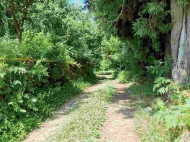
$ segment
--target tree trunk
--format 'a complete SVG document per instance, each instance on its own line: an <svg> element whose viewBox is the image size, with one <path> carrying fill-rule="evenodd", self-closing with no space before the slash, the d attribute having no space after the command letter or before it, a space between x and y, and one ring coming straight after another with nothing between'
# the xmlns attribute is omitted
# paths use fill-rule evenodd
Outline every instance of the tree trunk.
<svg viewBox="0 0 190 142"><path fill-rule="evenodd" d="M189 81L190 71L190 4L188 4L184 6L177 4L176 0L171 0L171 14L172 22L171 41L171 51L174 61L173 59L172 70L172 79L176 82L180 83ZM190 0L188 0L189 1L190 3Z"/></svg>
<svg viewBox="0 0 190 142"><path fill-rule="evenodd" d="M21 30L17 31L17 33L18 40L21 44L22 36L22 30Z"/></svg>

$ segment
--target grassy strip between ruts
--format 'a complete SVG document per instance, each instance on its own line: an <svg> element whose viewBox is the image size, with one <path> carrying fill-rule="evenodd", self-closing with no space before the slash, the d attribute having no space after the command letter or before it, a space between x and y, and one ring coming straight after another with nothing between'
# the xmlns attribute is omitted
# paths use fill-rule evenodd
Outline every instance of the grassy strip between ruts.
<svg viewBox="0 0 190 142"><path fill-rule="evenodd" d="M58 134L52 139L49 141L68 142L92 142L96 141L96 139L100 137L100 135L98 131L102 125L105 120L105 114L108 103L111 101L115 93L115 89L111 87L106 87L108 88L104 89L98 91L91 94L90 93L79 103L78 107L73 110L70 114L68 118L65 122L62 127L62 129L59 134Z"/></svg>

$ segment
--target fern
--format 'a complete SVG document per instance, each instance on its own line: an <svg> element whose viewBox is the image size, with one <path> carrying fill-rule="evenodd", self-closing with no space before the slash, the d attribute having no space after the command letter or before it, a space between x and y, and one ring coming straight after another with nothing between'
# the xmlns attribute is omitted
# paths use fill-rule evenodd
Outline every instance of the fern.
<svg viewBox="0 0 190 142"><path fill-rule="evenodd" d="M170 90L170 88L172 81L169 79L161 77L157 78L156 79L154 82L153 90L155 93L156 91L158 95L161 94L159 95L163 95L169 92Z"/></svg>

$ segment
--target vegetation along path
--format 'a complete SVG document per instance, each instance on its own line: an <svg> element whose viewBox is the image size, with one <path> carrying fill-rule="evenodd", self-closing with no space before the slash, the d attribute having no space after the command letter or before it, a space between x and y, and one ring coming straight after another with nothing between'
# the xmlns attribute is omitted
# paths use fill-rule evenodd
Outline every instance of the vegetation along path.
<svg viewBox="0 0 190 142"><path fill-rule="evenodd" d="M30 134L24 142L34 142L53 141L74 142L79 140L80 141L95 142L93 141L108 142L139 142L140 140L138 136L136 135L135 130L133 115L134 110L130 101L130 93L127 89L131 84L122 84L117 80L112 80L109 75L99 75L99 80L97 84L90 87L81 94L73 99L64 104L62 107L53 113L53 115L42 124L39 129L37 129ZM111 103L105 103L109 101Z"/></svg>

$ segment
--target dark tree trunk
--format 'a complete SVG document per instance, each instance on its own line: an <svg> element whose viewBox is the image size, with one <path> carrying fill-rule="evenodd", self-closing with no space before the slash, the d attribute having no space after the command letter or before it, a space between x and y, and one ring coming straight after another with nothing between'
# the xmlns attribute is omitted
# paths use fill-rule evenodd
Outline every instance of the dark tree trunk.
<svg viewBox="0 0 190 142"><path fill-rule="evenodd" d="M188 4L184 6L177 4L176 0L171 0L171 9L172 23L171 42L171 51L174 61L173 59L172 70L172 79L176 82L185 82L189 81L190 71L190 4ZM190 3L190 0L188 0L189 1Z"/></svg>

